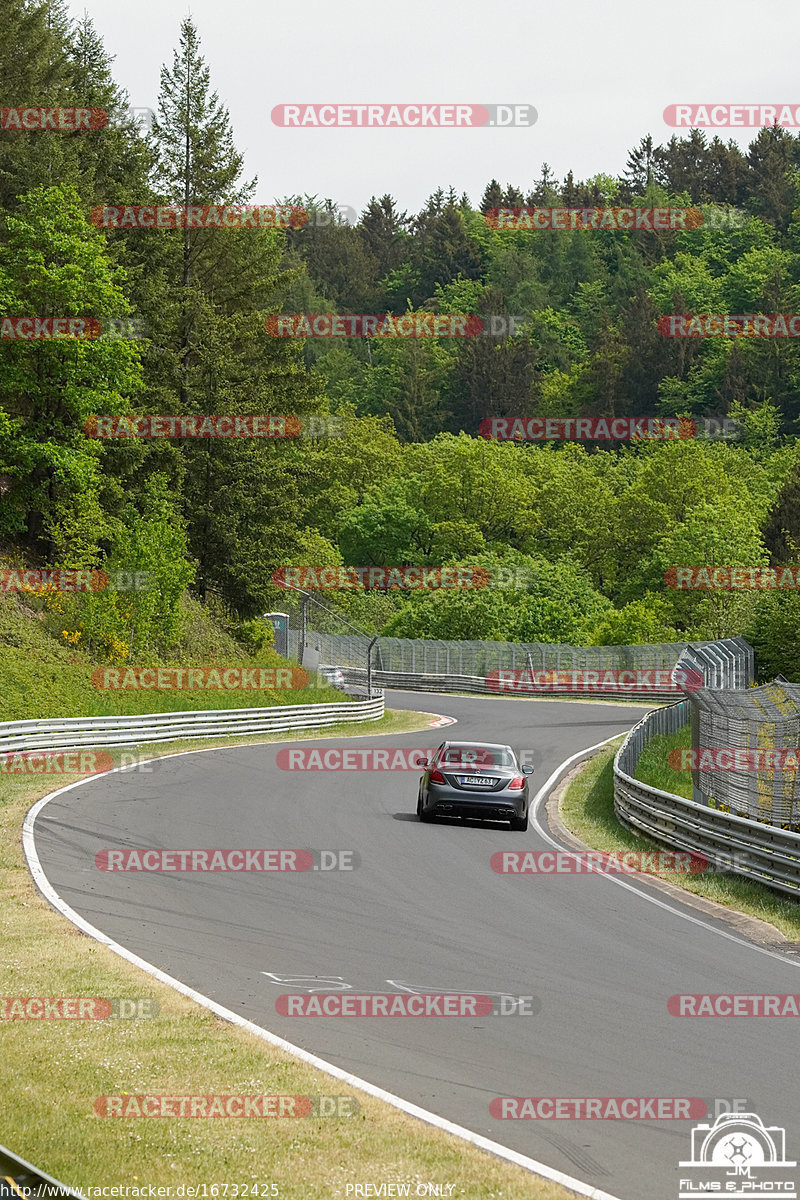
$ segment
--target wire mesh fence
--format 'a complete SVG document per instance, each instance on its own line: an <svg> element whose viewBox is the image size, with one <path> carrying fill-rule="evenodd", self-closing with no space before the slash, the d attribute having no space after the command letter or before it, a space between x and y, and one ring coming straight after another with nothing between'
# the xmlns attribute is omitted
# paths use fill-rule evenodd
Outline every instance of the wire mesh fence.
<svg viewBox="0 0 800 1200"><path fill-rule="evenodd" d="M781 682L753 689L755 660L752 648L742 637L708 642L578 647L563 644L517 643L484 640L452 641L382 637L354 626L349 616L305 594L288 594L284 607L288 618L288 654L312 671L321 665L341 667L349 684L358 681L387 686L483 691L490 673L507 670L533 674L537 672L692 671L702 677L703 688L688 693L688 700L669 707L632 741L626 755L633 767L646 741L658 733L675 733L691 719L693 751L794 749L800 757L800 686ZM780 769L693 769L694 800L739 816L789 828L800 828L800 768L790 764Z"/></svg>
<svg viewBox="0 0 800 1200"><path fill-rule="evenodd" d="M800 828L800 685L783 682L775 682L745 691L700 691L690 697L692 725L693 779L695 798L708 805L740 816L788 828Z"/></svg>
<svg viewBox="0 0 800 1200"><path fill-rule="evenodd" d="M565 644L521 643L487 640L457 640L411 639L379 636L374 629L360 627L353 615L307 592L287 589L282 607L286 615L288 654L310 671L326 665L342 668L349 683L364 682L386 686L415 687L430 685L430 690L464 690L482 693L515 688L513 680L507 689L497 680L497 672L515 672L520 691L526 691L525 680L531 680L531 690L549 690L556 694L582 694L588 690L586 676L607 674L660 672L660 680L639 680L616 686L613 679L601 689L611 694L671 699L681 693L680 673L692 673L705 687L745 688L753 681L753 650L742 638L724 639L714 642L578 647ZM538 687L543 675L552 681ZM677 668L678 683L671 679Z"/></svg>
<svg viewBox="0 0 800 1200"><path fill-rule="evenodd" d="M273 624L279 625L280 633L275 635L285 639L287 657L297 660L306 670L313 671L326 666L355 668L362 673L370 695L375 690L371 686L371 674L374 663L373 651L376 635L359 626L358 619L349 612L337 607L327 598L323 601L311 593L288 588L281 597L280 614L272 614ZM286 619L275 623L273 618L278 615Z"/></svg>
<svg viewBox="0 0 800 1200"><path fill-rule="evenodd" d="M447 641L378 637L373 650L373 664L376 670L393 674L430 675L450 675L466 677L486 677L491 672L501 670L544 672L662 671L669 672L680 666L701 672L707 687L747 687L753 676L753 653L748 644L739 638L706 643L667 643L640 645L575 647L566 644L516 643L497 641ZM313 640L325 662L352 667L363 666L370 639L316 629Z"/></svg>

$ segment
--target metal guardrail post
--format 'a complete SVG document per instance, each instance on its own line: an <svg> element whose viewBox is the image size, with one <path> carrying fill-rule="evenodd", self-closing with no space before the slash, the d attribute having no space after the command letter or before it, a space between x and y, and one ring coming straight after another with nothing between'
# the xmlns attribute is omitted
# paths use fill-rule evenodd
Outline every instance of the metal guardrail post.
<svg viewBox="0 0 800 1200"><path fill-rule="evenodd" d="M378 636L376 635L369 644L367 651L367 698L371 700L372 698L372 650L375 644L378 640Z"/></svg>
<svg viewBox="0 0 800 1200"><path fill-rule="evenodd" d="M301 629L300 640L298 648L298 661L300 666L302 666L305 646L306 642L306 632L307 626L306 611L308 600L308 596L304 593L301 600Z"/></svg>

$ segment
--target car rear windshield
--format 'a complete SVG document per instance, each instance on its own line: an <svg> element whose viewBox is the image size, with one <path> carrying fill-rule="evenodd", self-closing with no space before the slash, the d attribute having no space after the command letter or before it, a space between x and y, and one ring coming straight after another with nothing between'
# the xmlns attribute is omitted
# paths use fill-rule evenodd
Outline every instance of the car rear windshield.
<svg viewBox="0 0 800 1200"><path fill-rule="evenodd" d="M467 767L511 767L515 766L513 757L508 750L501 748L489 748L473 746L451 746L443 752L441 762L445 765L455 765Z"/></svg>

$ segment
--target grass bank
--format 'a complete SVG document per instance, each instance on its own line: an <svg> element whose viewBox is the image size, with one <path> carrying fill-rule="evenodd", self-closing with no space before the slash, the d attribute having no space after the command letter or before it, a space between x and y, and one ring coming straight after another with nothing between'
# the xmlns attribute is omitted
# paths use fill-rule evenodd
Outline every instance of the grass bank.
<svg viewBox="0 0 800 1200"><path fill-rule="evenodd" d="M268 646L250 651L195 601L185 598L182 632L168 657L142 654L134 660L112 661L92 655L79 645L66 642L58 629L59 620L34 599L0 595L0 721L70 717L91 717L199 710L247 708L349 700L312 674L303 686L262 687L271 677L258 672L284 671L275 682L301 684L303 680L286 676L286 670L298 669ZM150 668L172 673L161 681L171 685L168 689L130 685L139 681L126 673ZM242 687L225 687L223 675L232 668L245 683ZM118 672L118 679L105 676L105 671ZM191 668L205 673L189 678ZM109 681L127 686L101 686ZM158 682L154 674L142 682ZM207 674L217 670L219 679Z"/></svg>

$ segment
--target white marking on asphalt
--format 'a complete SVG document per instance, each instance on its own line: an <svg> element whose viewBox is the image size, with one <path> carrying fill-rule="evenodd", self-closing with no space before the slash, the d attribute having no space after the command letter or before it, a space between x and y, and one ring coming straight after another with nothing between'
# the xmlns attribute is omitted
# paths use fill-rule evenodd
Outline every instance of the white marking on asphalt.
<svg viewBox="0 0 800 1200"><path fill-rule="evenodd" d="M749 949L795 967L800 966L800 962L788 958L781 954L763 947L695 916L679 907L680 902L668 903L649 893L645 884L641 887L605 872L597 876L636 895L642 899L680 918ZM552 773L533 798L529 810L531 824L543 840L559 851L570 850L553 838L540 819L539 810L555 785L572 764L609 744L621 735L617 734L579 752L562 762Z"/></svg>
<svg viewBox="0 0 800 1200"><path fill-rule="evenodd" d="M35 846L34 827L36 817L50 801L84 784L89 780L80 780L39 799L27 813L23 828L23 848L33 879L48 902L78 928L119 956L214 1013L221 1018L290 1053L317 1069L420 1120L541 1177L551 1180L590 1200L621 1200L621 1198L591 1186L543 1163L515 1151L391 1093L338 1067L244 1018L183 983L130 951L84 919L63 900L51 885L43 869ZM211 752L214 748L179 752L168 757Z"/></svg>

